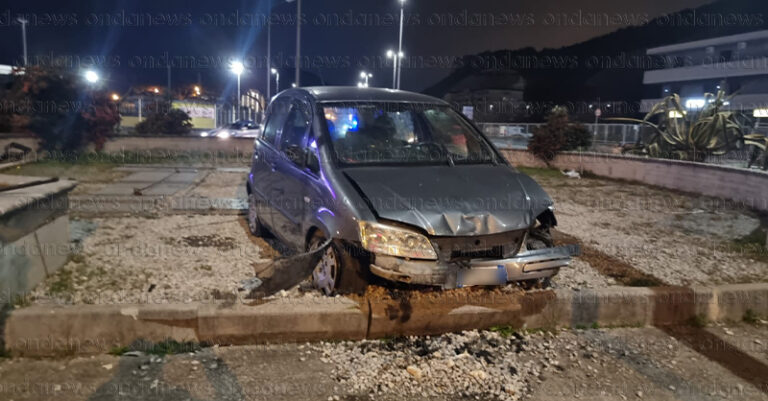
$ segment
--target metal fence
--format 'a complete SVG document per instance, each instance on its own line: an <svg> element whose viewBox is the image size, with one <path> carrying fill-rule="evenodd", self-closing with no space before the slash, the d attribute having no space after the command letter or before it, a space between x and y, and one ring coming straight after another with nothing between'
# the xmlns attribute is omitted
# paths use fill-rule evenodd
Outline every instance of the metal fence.
<svg viewBox="0 0 768 401"><path fill-rule="evenodd" d="M646 140L652 133L652 128L636 124L597 123L599 124L584 124L589 131L593 133L593 144L598 145L620 145L630 143L635 143L639 140ZM527 147L527 143L533 134L533 130L538 127L544 125L544 123L478 123L478 125L485 134L495 142L514 147Z"/></svg>

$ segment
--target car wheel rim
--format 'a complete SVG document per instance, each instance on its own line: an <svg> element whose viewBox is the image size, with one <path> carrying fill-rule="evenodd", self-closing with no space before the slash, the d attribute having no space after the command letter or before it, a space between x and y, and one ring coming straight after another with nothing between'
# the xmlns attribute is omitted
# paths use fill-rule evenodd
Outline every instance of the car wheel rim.
<svg viewBox="0 0 768 401"><path fill-rule="evenodd" d="M323 291L327 295L331 295L335 288L335 282L338 269L338 260L335 252L332 247L328 247L322 257L320 261L313 271L313 282L315 287ZM316 243L313 247L314 248L318 247Z"/></svg>
<svg viewBox="0 0 768 401"><path fill-rule="evenodd" d="M248 222L249 228L252 233L255 233L257 229L258 223L256 211L256 206L252 195L250 194L249 199Z"/></svg>

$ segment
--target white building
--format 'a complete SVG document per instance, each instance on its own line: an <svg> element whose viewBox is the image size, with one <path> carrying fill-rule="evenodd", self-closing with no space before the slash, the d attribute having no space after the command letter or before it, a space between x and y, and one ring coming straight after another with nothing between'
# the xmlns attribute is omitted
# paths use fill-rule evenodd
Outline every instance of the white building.
<svg viewBox="0 0 768 401"><path fill-rule="evenodd" d="M728 106L732 110L740 110L748 114L768 112L768 30L740 34L652 48L647 50L647 55L656 58L659 69L648 70L644 74L645 96L641 105L641 110L647 112L653 104L670 94L677 93L683 98L683 105L690 108L701 107L705 93L716 93L721 88L728 94L737 93Z"/></svg>

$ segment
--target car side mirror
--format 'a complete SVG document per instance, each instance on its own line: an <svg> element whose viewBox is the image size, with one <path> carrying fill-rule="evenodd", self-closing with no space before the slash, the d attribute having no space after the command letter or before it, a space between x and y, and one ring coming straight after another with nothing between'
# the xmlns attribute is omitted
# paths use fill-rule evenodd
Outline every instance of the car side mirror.
<svg viewBox="0 0 768 401"><path fill-rule="evenodd" d="M299 146L295 145L292 145L287 147L285 151L286 157L294 163L298 165L304 165L306 158L305 150Z"/></svg>
<svg viewBox="0 0 768 401"><path fill-rule="evenodd" d="M319 160L316 153L312 150L306 151L306 162L305 162L307 169L313 173L317 174L320 170Z"/></svg>

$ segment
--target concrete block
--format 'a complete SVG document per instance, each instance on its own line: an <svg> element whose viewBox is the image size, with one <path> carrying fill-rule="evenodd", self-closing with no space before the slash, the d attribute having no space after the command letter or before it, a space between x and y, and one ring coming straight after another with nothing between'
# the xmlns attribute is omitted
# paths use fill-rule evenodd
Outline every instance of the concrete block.
<svg viewBox="0 0 768 401"><path fill-rule="evenodd" d="M230 307L223 307L215 305L204 305L200 307L198 318L198 333L200 340L215 344L253 344L273 342L290 342L328 340L357 339L365 338L368 322L367 316L360 308L357 302L344 298L322 298L318 299L281 299L255 306L237 305Z"/></svg>
<svg viewBox="0 0 768 401"><path fill-rule="evenodd" d="M13 311L6 322L5 333L6 348L15 356L48 356L101 353L109 351L112 347L130 344L137 339L156 341L172 338L181 341L196 341L196 334L194 328L186 326L188 319L179 318L186 313L194 317L196 307L181 305L151 306L148 313L141 309L147 306L93 305L67 306L44 305L36 305ZM160 313L165 308L166 314Z"/></svg>

